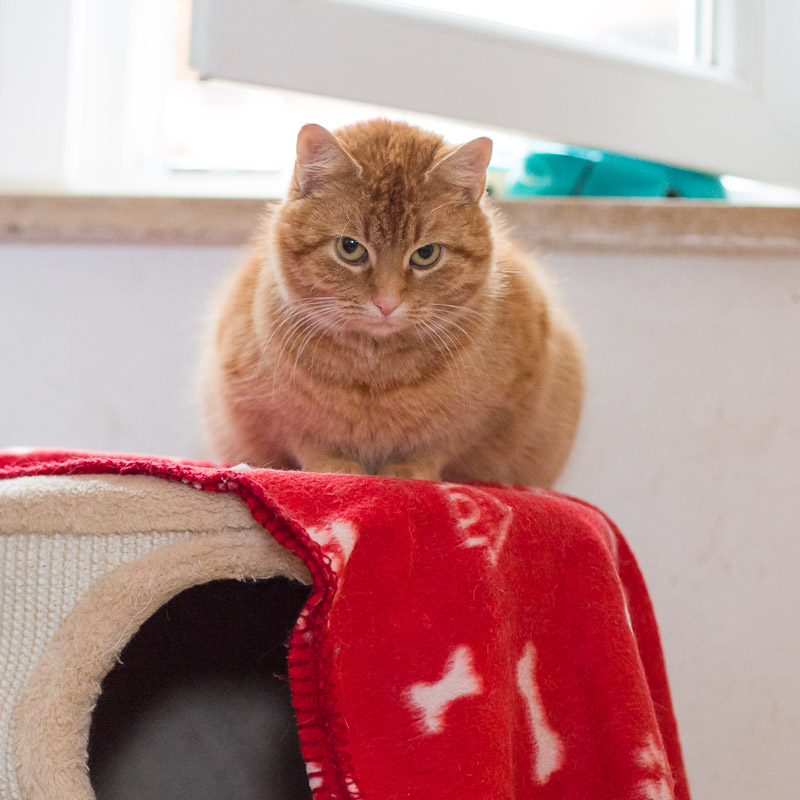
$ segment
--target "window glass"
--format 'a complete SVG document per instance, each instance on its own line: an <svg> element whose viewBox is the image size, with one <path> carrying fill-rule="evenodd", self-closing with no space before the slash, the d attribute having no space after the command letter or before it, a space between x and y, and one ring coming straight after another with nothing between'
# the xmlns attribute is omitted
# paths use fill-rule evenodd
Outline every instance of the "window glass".
<svg viewBox="0 0 800 800"><path fill-rule="evenodd" d="M175 173L235 173L243 177L261 172L259 181L249 181L256 193L282 194L290 177L294 161L297 130L305 123L314 122L330 129L371 117L386 116L436 131L451 142L458 143L489 134L494 140L493 168L504 170L520 163L532 144L530 137L515 133L404 110L279 89L271 89L224 81L200 81L196 72L189 65L189 40L191 0L174 0L177 11L175 18L173 64L165 94L165 123L167 168ZM238 184L237 192L249 193L246 185Z"/></svg>
<svg viewBox="0 0 800 800"><path fill-rule="evenodd" d="M600 3L595 0L493 0L489 2L482 0L370 0L378 4L440 12L478 21L494 23L526 31L548 34L568 39L603 45L617 50L646 51L693 63L710 63L711 53L706 41L711 31L713 0L604 0Z"/></svg>
<svg viewBox="0 0 800 800"><path fill-rule="evenodd" d="M495 144L490 181L498 191L515 182L529 153L556 146L540 140L552 136L563 141L721 172L741 154L751 157L739 174L758 176L761 158L780 182L791 183L794 158L763 119L760 96L700 66L710 0L653 0L644 4L609 0L602 14L587 0L560 0L579 23L567 30L567 15L535 0L511 4L504 0L482 6L459 1L459 14L471 13L475 19L440 37L456 7L452 0L403 0L411 16L403 29L449 47L471 77L456 103L424 102L417 107L440 114L461 114L471 122L390 107L414 103L378 81L379 92L352 89L353 75L338 76L336 86L348 86L352 94L385 102L381 106L311 94L328 92L332 81L288 79L306 66L290 49L280 52L281 76L261 87L252 83L259 70L242 75L204 62L203 72L230 78L202 81L188 63L193 0L84 0L88 11L69 29L80 43L69 96L70 147L62 147L55 124L35 127L69 157L42 185L51 191L195 194L271 197L283 195L290 177L297 131L307 121L333 128L380 114L433 130L456 144L484 134L491 136ZM237 20L264 26L277 9L289 14L287 41L306 30L310 12L326 17L315 46L327 48L330 24L340 33L369 16L364 7L371 3L373 17L397 21L386 5L400 0L312 0L303 4L281 0L204 0L220 4L215 12L228 20L214 29L229 31L221 42L224 64L229 65L258 37L245 37L228 53ZM504 70L484 80L494 61L485 58L474 71L472 24L482 25L479 14L496 25L490 48L503 62L502 41L510 23L556 36L583 37L598 46L647 48L661 60L609 57L593 48L550 47L539 35L512 37L507 42L520 71L535 63L536 87L508 81ZM385 41L394 54L382 68L386 74L403 59L404 41ZM482 85L501 95L490 113L483 113ZM39 51L50 52L61 36L55 31ZM737 147L738 136L748 142L766 141L769 147ZM713 154L726 147L725 158L706 158L710 139ZM0 162L0 180L16 174ZM429 12L440 16L434 26L422 19ZM690 51L696 65L676 61ZM523 109L524 113L503 115L506 108ZM14 186L26 186L25 170ZM364 28L385 34L380 24ZM337 48L329 50L333 70ZM20 84L30 71L18 70ZM541 46L546 55L528 54ZM303 92L265 86L290 86ZM311 64L312 79L321 71Z"/></svg>

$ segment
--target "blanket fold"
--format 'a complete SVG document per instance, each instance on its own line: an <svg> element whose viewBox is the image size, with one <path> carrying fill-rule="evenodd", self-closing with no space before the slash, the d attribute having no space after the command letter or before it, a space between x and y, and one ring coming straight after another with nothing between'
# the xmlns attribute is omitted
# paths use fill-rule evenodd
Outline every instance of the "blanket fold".
<svg viewBox="0 0 800 800"><path fill-rule="evenodd" d="M256 521L305 562L314 585L290 640L290 680L302 747L315 800L462 800L688 800L689 795L656 623L646 587L629 547L615 526L596 508L557 493L512 487L452 484L265 470L145 457L42 451L0 456L0 478L46 474L143 474L186 483L199 491L232 492L243 498Z"/></svg>

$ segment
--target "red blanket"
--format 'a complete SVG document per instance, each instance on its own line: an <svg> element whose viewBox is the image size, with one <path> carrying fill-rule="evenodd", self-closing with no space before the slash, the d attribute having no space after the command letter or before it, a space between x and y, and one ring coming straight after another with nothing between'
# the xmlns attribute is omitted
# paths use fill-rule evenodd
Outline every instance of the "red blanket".
<svg viewBox="0 0 800 800"><path fill-rule="evenodd" d="M191 484L199 490L239 493L261 525L308 564L314 586L290 641L290 683L314 800L513 800L688 800L689 796L656 624L643 580L625 540L602 513L584 503L554 493L504 487L449 484L234 468L140 457L41 452L0 456L0 478L31 474L144 473Z"/></svg>

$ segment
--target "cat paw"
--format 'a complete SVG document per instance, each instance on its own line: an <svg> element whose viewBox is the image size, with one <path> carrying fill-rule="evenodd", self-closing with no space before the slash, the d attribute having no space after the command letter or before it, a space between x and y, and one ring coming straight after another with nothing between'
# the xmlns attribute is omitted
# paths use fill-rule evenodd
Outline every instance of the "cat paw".
<svg viewBox="0 0 800 800"><path fill-rule="evenodd" d="M388 464L380 471L379 475L384 477L419 480L425 480L436 481L440 480L439 468L431 464L409 463Z"/></svg>
<svg viewBox="0 0 800 800"><path fill-rule="evenodd" d="M346 474L353 475L362 475L366 474L364 470L358 463L344 459L330 458L319 458L303 464L303 470L320 473Z"/></svg>

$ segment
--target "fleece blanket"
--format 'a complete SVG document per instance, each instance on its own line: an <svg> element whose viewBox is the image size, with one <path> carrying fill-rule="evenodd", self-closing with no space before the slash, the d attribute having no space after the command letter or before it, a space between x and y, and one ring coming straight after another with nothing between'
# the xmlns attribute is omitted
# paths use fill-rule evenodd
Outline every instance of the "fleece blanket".
<svg viewBox="0 0 800 800"><path fill-rule="evenodd" d="M184 483L200 492L234 492L246 502L254 519L278 542L301 559L310 573L313 588L289 641L289 676L302 750L315 800L568 800L688 800L689 795L656 623L642 576L623 537L606 516L588 504L551 492L515 487L452 484L265 470L135 456L38 451L0 456L0 478L34 475L94 474L147 475Z"/></svg>

